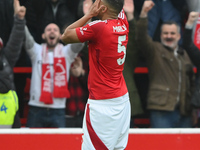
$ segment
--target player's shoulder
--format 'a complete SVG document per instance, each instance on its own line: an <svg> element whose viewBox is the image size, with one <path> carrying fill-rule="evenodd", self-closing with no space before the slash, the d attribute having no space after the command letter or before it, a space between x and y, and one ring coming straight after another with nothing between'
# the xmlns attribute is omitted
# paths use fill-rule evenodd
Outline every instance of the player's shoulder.
<svg viewBox="0 0 200 150"><path fill-rule="evenodd" d="M105 21L100 20L96 20L91 22L87 25L91 26L105 24L107 22Z"/></svg>

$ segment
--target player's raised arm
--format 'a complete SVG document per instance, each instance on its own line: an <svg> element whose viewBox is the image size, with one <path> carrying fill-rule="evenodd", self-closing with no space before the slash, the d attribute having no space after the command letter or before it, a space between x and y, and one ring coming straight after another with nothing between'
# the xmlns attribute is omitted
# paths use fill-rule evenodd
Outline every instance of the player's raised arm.
<svg viewBox="0 0 200 150"><path fill-rule="evenodd" d="M64 43L68 44L66 43L75 43L80 42L76 33L76 29L77 27L81 27L85 25L91 18L97 16L99 14L100 10L104 8L102 5L100 7L101 0L96 0L92 5L87 13L81 18L72 24L68 26L65 30L65 31L62 35L61 39Z"/></svg>

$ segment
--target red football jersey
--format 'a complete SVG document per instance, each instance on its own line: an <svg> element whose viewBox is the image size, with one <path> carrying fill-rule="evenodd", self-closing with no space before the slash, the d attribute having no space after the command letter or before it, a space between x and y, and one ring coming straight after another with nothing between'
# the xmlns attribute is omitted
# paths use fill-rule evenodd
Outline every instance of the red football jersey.
<svg viewBox="0 0 200 150"><path fill-rule="evenodd" d="M128 40L129 25L127 19L123 10L122 10L117 19L108 20L100 21L94 21L90 23L83 27L77 28L76 32L80 41L83 42L88 41L89 51L89 71L88 82L89 98L98 100L103 99L109 99L118 97L122 96L128 92L125 81L123 75L123 71L126 53L126 48Z"/></svg>

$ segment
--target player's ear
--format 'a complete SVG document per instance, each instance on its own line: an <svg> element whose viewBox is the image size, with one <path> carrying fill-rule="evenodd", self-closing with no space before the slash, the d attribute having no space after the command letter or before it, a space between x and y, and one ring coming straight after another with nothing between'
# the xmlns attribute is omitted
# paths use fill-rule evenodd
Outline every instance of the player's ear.
<svg viewBox="0 0 200 150"><path fill-rule="evenodd" d="M107 11L108 7L104 5L102 5L101 11L104 13Z"/></svg>

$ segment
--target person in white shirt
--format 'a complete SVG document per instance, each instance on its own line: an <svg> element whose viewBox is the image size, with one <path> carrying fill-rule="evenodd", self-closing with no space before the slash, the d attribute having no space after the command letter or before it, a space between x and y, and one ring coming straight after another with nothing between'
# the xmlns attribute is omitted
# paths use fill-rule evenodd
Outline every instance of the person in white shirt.
<svg viewBox="0 0 200 150"><path fill-rule="evenodd" d="M32 64L32 72L30 92L30 96L29 105L30 105L29 110L27 121L27 127L57 127L61 128L66 126L65 119L65 106L66 100L70 95L68 89L68 85L67 81L69 80L70 70L71 65L78 53L82 48L85 45L81 43L73 44L69 44L65 46L63 44L59 43L61 35L59 27L55 23L51 23L46 26L42 38L47 42L40 44L36 43L26 27L25 32L26 37L25 40L25 48L31 60Z"/></svg>

